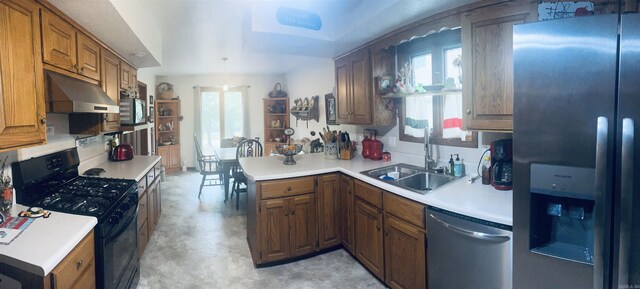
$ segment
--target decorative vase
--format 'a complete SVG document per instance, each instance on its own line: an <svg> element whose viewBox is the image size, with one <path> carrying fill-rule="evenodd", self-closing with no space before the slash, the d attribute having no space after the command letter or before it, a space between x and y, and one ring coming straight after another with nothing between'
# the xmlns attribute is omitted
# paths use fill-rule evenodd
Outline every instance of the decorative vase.
<svg viewBox="0 0 640 289"><path fill-rule="evenodd" d="M9 216L10 214L13 203L13 187L3 188L0 194L0 213L1 213L5 216Z"/></svg>

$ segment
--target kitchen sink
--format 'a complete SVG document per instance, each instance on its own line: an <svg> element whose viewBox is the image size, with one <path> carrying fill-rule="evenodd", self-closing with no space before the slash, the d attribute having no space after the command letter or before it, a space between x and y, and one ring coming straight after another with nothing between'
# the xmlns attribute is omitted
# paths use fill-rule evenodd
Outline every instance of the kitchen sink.
<svg viewBox="0 0 640 289"><path fill-rule="evenodd" d="M424 173L419 173L403 178L398 179L396 183L398 186L408 188L413 191L416 191L420 193L425 193L431 190L435 189L452 181L456 179L455 177L449 175L439 174L428 172L422 172Z"/></svg>
<svg viewBox="0 0 640 289"><path fill-rule="evenodd" d="M425 171L423 168L407 164L400 163L402 164L397 164L367 171L363 171L362 173L371 177L380 179L381 177L388 176L393 176L395 172L398 176L394 179L399 179Z"/></svg>
<svg viewBox="0 0 640 289"><path fill-rule="evenodd" d="M379 179L395 186L399 187L421 194L425 194L430 191L449 183L460 178L445 174L428 171L421 167L402 163L379 168L360 172L363 174L373 178Z"/></svg>

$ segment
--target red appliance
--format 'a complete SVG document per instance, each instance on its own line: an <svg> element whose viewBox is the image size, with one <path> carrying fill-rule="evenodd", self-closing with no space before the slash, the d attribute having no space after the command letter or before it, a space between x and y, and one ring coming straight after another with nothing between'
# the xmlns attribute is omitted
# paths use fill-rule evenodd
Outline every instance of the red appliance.
<svg viewBox="0 0 640 289"><path fill-rule="evenodd" d="M382 160L383 144L381 141L374 138L375 139L371 140L371 144L370 159L375 160Z"/></svg>
<svg viewBox="0 0 640 289"><path fill-rule="evenodd" d="M134 158L134 151L132 146L128 144L122 144L115 147L112 152L109 159L112 161L119 161L130 160Z"/></svg>
<svg viewBox="0 0 640 289"><path fill-rule="evenodd" d="M491 185L498 190L512 190L512 161L513 157L512 142L511 138L492 142L490 147L491 159Z"/></svg>
<svg viewBox="0 0 640 289"><path fill-rule="evenodd" d="M362 142L362 155L365 159L370 157L371 151L371 146L372 140L365 136Z"/></svg>

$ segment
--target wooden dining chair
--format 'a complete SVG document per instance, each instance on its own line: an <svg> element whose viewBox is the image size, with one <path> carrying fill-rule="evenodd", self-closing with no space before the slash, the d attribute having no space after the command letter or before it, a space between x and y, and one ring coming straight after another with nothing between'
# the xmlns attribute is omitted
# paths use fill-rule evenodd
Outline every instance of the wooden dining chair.
<svg viewBox="0 0 640 289"><path fill-rule="evenodd" d="M196 135L194 133L194 141L196 150L198 166L199 171L202 176L202 180L200 186L198 197L200 199L203 187L206 186L220 186L224 185L223 172L218 158L216 154L210 155L204 155L202 152L199 141Z"/></svg>
<svg viewBox="0 0 640 289"><path fill-rule="evenodd" d="M246 178L243 171L238 162L240 158L249 157L263 157L263 147L259 141L254 139L249 139L241 142L238 146L236 150L236 161L238 164L232 168L232 175L234 180L232 188L231 198L232 200L235 194L236 198L236 210L240 209L239 208L239 193L243 192L245 193L247 192L246 183Z"/></svg>

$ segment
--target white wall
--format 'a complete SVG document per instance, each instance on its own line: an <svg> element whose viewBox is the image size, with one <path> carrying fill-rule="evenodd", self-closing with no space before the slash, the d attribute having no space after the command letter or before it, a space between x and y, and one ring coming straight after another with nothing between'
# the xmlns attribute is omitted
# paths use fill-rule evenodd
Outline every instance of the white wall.
<svg viewBox="0 0 640 289"><path fill-rule="evenodd" d="M221 86L225 80L225 75L215 74L213 75L192 75L170 76L156 76L156 83L167 82L173 84L174 91L174 95L179 97L181 101L181 113L184 119L180 124L181 133L180 137L181 149L181 159L186 162L187 167L195 167L195 150L193 141L194 127L195 127L194 86L208 87ZM272 90L275 83L280 82L285 90L287 89L287 84L283 75L227 75L226 81L230 86L243 85L249 85L247 98L249 108L248 115L249 131L246 136L253 137L259 136L263 142L264 135L263 106L262 99L267 97L268 92Z"/></svg>

